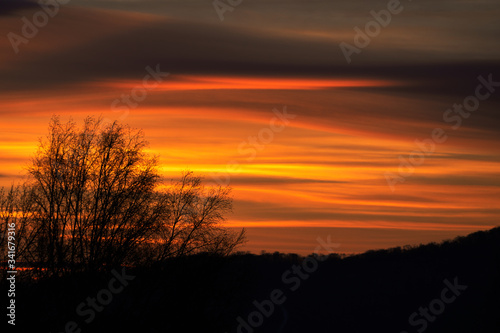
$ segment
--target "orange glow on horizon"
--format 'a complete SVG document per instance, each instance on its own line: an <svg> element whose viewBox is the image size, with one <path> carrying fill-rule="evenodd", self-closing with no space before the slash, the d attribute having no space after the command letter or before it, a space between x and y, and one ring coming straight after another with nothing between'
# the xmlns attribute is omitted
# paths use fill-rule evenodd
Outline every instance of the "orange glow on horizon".
<svg viewBox="0 0 500 333"><path fill-rule="evenodd" d="M204 76L179 75L169 75L166 79L153 89L161 91L180 90L243 90L251 89L262 90L308 90L334 88L378 87L399 86L403 84L402 82L386 80L362 79L293 78L232 77ZM125 89L132 89L143 84L143 81L122 81L101 83L103 88L110 87ZM151 82L151 86L155 85Z"/></svg>
<svg viewBox="0 0 500 333"><path fill-rule="evenodd" d="M47 91L35 90L8 96L0 101L0 108L7 115L0 125L0 186L8 186L20 178L31 155L35 153L39 138L47 134L48 121L53 114L60 114L63 122L72 117L79 123L87 115L120 120L143 130L150 144L146 152L160 155L160 172L165 181L179 177L182 171L189 169L205 177L206 183L216 184L217 176L233 189L234 213L228 216L228 226L235 228L309 228L314 229L333 228L346 237L356 239L348 252L396 243L368 238L365 233L393 230L402 234L408 242L448 237L498 225L500 182L498 148L488 137L466 123L456 132L431 118L410 117L421 110L431 110L440 117L446 104L419 96L403 96L384 90L357 89L364 87L400 87L403 83L389 80L347 79L230 77L183 75L172 75L156 88L148 90L147 98L125 112L111 109L111 103L141 85L142 80L99 81L66 87L74 93L63 93L62 88ZM441 125L451 137L447 142L435 146L435 150L392 193L384 177L385 172L399 173L400 156L406 156L416 149L414 141L428 138L431 129ZM289 114L297 115L280 131L273 132L271 140L265 144L259 144L259 133L269 127L270 121L286 104ZM265 238L265 234L257 233L248 248L254 249ZM228 167L232 162L238 165L237 172Z"/></svg>

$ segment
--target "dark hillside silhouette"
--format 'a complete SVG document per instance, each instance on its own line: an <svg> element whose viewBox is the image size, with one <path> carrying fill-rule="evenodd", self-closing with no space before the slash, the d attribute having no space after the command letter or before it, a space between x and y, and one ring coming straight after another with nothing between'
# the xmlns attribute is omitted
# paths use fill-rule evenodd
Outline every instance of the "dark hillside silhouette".
<svg viewBox="0 0 500 333"><path fill-rule="evenodd" d="M19 320L24 331L62 332L67 321L75 321L84 332L237 332L238 317L246 318L256 307L253 302L265 302L273 289L282 289L287 301L275 307L273 313L253 332L415 332L423 327L421 315L419 325L411 326L408 319L412 314L441 298L446 284L442 281L455 282L466 287L439 315L431 316L424 331L441 333L500 332L500 285L500 227L438 244L434 243L420 246L371 251L358 255L346 257L331 255L293 291L282 279L283 273L307 259L296 255L279 253L258 255L239 253L224 257L219 255L202 253L195 255L170 259L156 266L131 268L127 273L136 276L121 293L88 324L76 314L75 308L88 297L95 297L99 290L106 287L111 275L81 275L70 278L52 278L19 287ZM445 298L452 299L453 293L445 290Z"/></svg>
<svg viewBox="0 0 500 333"><path fill-rule="evenodd" d="M301 256L281 253L265 254L234 253L234 249L245 240L244 232L233 234L223 224L233 205L228 187L204 187L202 178L186 171L180 179L169 184L162 183L157 168L158 159L145 153L146 142L141 132L116 123L104 127L99 120L88 118L80 129L72 121L62 125L56 116L50 123L48 136L40 145L28 168L29 176L23 184L0 192L0 245L3 268L8 258L6 231L15 222L17 267L22 266L16 277L16 329L20 332L233 332L243 333L264 332L394 332L398 333L423 332L500 332L500 227L441 243L373 251L353 256L337 254ZM7 287L6 270L2 270L2 287Z"/></svg>

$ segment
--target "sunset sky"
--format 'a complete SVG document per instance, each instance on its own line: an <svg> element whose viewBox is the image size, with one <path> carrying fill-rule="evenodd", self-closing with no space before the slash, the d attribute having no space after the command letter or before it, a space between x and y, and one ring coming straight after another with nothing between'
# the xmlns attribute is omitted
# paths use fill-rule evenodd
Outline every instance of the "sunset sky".
<svg viewBox="0 0 500 333"><path fill-rule="evenodd" d="M244 0L220 19L211 1L193 0L73 0L61 6L36 35L13 47L8 33L22 36L23 16L30 21L42 9L37 2L0 0L0 186L9 186L22 175L31 155L35 153L39 137L45 136L51 115L79 121L89 115L122 121L145 132L150 152L160 155L162 173L167 181L178 177L186 168L206 177L207 184L222 180L234 190L234 213L228 216L228 225L235 228L247 227L249 241L243 249L258 253L262 250L307 254L314 251L319 237L340 243L338 252L351 253L381 248L439 241L500 225L500 84L479 89L486 97L460 124L443 120L447 110L475 94L481 77L500 82L500 1L401 0L401 12L393 15L389 24L347 62L339 46L342 41L354 45L355 29L374 19L369 12L387 9L387 1L302 1ZM441 128L447 139L434 147L404 180L391 189L385 175L401 173L400 164L417 148L415 141L431 140L434 128ZM150 85L143 96L128 104L121 99L142 87L148 74ZM151 71L169 72L156 85Z"/></svg>

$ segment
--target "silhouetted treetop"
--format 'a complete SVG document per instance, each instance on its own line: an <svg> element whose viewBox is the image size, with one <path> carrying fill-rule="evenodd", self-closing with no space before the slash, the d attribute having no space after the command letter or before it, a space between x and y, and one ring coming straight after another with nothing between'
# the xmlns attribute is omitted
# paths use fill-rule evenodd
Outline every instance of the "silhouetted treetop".
<svg viewBox="0 0 500 333"><path fill-rule="evenodd" d="M203 188L202 179L187 171L179 182L167 185L162 184L158 168L158 157L146 153L147 143L142 132L116 122L105 126L100 119L89 117L85 119L82 128L72 121L63 124L57 116L50 120L48 135L40 140L38 149L27 169L29 178L23 185L0 191L0 222L6 226L9 221L17 223L18 240L21 245L20 259L48 274L55 274L83 270L96 270L119 265L149 262L203 251L227 254L244 241L244 230L239 234L234 234L222 226L225 214L231 211L232 201L229 187Z"/></svg>

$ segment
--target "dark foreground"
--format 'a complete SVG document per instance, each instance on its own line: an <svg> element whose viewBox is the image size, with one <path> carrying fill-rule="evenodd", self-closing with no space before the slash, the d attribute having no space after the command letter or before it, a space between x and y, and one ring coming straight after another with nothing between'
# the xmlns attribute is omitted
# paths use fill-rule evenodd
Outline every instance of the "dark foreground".
<svg viewBox="0 0 500 333"><path fill-rule="evenodd" d="M40 281L33 284L17 282L16 290L16 327L9 326L9 331L24 332L242 332L351 332L421 332L500 332L500 227L486 232L479 232L441 244L431 244L409 249L398 248L367 253L342 259L336 254L323 261L312 257L305 259L294 255L274 254L254 255L246 254L223 257L200 255L169 261L157 267L116 269L114 273L99 275L92 274Z"/></svg>

